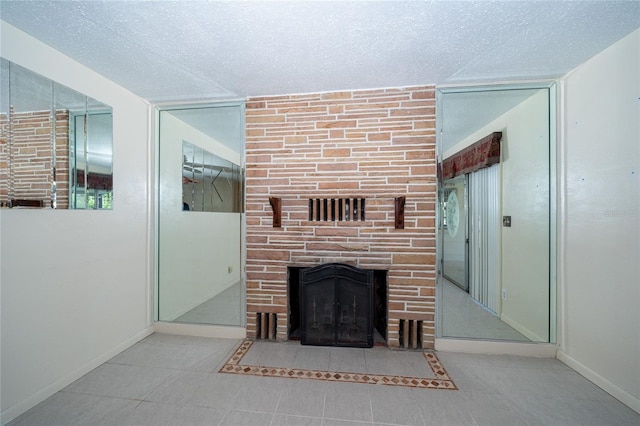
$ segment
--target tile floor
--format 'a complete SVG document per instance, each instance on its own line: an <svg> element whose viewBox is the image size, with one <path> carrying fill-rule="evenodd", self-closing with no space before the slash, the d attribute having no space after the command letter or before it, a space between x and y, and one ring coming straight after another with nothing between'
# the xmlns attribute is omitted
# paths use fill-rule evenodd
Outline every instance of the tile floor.
<svg viewBox="0 0 640 426"><path fill-rule="evenodd" d="M243 309L242 284L239 282L232 285L223 291L184 314L174 320L176 322L203 324L230 325L241 325L243 314Z"/></svg>
<svg viewBox="0 0 640 426"><path fill-rule="evenodd" d="M484 339L493 340L522 341L530 342L527 338L485 308L467 293L454 284L443 278L441 284L442 294L441 298L442 308L442 333L443 337Z"/></svg>
<svg viewBox="0 0 640 426"><path fill-rule="evenodd" d="M475 355L438 352L437 357L458 390L407 387L219 373L244 341L154 334L110 360L13 421L12 425L349 425L640 425L640 416L557 360L488 355ZM330 370L362 370L381 374L435 377L434 371L417 360L424 356L420 352L394 351L383 348L370 349L303 347L295 343L255 342L238 363L245 365Z"/></svg>

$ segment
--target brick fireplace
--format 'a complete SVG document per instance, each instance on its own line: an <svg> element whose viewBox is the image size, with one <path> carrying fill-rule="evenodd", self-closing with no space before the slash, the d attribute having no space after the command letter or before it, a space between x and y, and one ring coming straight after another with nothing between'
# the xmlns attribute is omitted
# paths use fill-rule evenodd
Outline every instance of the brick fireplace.
<svg viewBox="0 0 640 426"><path fill-rule="evenodd" d="M436 233L435 227L436 177L435 152L435 87L417 87L248 98L246 114L247 331L249 337L285 340L289 338L289 306L298 301L288 293L288 269L316 266L327 263L342 263L369 270L385 271L387 299L386 335L382 336L390 347L399 346L433 348L434 338Z"/></svg>

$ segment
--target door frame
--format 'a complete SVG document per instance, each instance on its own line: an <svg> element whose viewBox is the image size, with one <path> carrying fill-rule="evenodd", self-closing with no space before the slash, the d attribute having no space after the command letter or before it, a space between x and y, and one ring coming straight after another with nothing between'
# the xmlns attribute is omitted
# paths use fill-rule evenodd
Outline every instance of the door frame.
<svg viewBox="0 0 640 426"><path fill-rule="evenodd" d="M246 334L246 215L244 211L244 206L246 194L246 176L244 131L245 127L245 99L230 99L225 101L215 102L179 102L154 105L152 114L153 118L151 128L154 142L151 157L153 161L153 169L149 172L153 179L153 220L150 224L148 231L153 237L153 255L151 269L152 273L153 291L151 306L153 314L154 328L158 330L165 330L172 333L204 336L208 337L243 338ZM160 246L160 179L160 137L160 116L163 111L182 110L223 107L240 107L242 111L241 116L241 126L243 130L243 138L240 151L240 160L241 178L243 183L241 200L242 204L242 211L240 215L240 227L238 236L240 240L240 263L239 267L241 286L240 317L242 322L237 326L210 324L162 322L159 317L160 279L159 268Z"/></svg>

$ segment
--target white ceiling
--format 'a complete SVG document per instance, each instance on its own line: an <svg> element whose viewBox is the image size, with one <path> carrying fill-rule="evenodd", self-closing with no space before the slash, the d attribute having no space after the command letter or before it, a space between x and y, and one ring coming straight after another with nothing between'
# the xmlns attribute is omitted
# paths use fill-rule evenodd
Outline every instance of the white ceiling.
<svg viewBox="0 0 640 426"><path fill-rule="evenodd" d="M294 1L285 2L133 1L17 1L0 0L0 18L6 21L152 102L210 100L264 95L432 84L468 83L546 78L561 76L640 26L640 1L418 1L358 2Z"/></svg>

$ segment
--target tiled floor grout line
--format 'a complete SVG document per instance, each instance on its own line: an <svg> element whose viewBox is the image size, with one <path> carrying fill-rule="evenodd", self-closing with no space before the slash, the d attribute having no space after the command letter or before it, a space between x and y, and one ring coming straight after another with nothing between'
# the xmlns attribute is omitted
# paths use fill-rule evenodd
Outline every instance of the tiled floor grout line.
<svg viewBox="0 0 640 426"><path fill-rule="evenodd" d="M364 365L365 371L368 371L367 358L366 352L363 349L363 355Z"/></svg>
<svg viewBox="0 0 640 426"><path fill-rule="evenodd" d="M324 421L326 418L326 409L327 399L327 395L325 392L324 399L323 409L322 418L322 422L324 425Z"/></svg>
<svg viewBox="0 0 640 426"><path fill-rule="evenodd" d="M270 425L273 425L275 418L278 412L279 407L283 397L285 390L282 390L280 393L275 409L270 422Z"/></svg>
<svg viewBox="0 0 640 426"><path fill-rule="evenodd" d="M370 392L368 392L369 407L370 409L371 423L374 424L375 424L375 420L373 410L373 404Z"/></svg>

